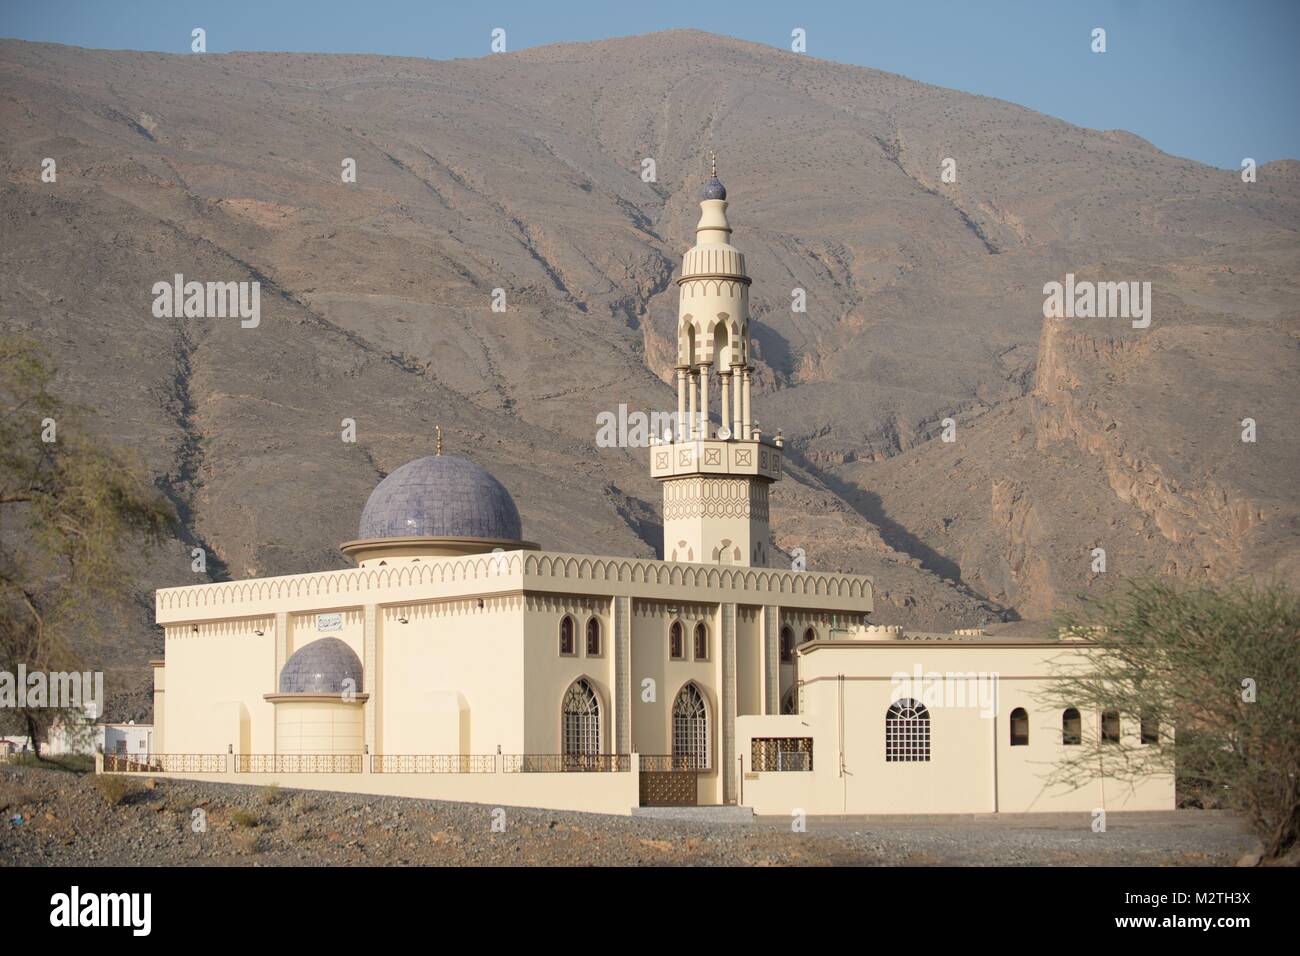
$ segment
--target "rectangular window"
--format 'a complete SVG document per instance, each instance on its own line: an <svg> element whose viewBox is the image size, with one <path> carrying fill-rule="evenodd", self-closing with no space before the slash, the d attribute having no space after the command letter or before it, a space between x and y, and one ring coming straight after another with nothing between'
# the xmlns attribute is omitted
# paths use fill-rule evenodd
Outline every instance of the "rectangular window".
<svg viewBox="0 0 1300 956"><path fill-rule="evenodd" d="M1101 738L1103 743L1119 743L1121 738L1120 723L1120 717L1117 711L1107 711L1102 714L1101 723Z"/></svg>
<svg viewBox="0 0 1300 956"><path fill-rule="evenodd" d="M788 737L786 738L752 738L751 755L751 770L755 772L786 771L813 771L813 739L805 737Z"/></svg>

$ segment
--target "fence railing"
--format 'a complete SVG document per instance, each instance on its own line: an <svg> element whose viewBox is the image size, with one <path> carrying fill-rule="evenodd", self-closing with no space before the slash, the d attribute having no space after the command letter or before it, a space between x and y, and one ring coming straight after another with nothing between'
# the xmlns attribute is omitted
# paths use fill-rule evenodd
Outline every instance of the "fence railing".
<svg viewBox="0 0 1300 956"><path fill-rule="evenodd" d="M152 754L140 756L119 754L104 754L104 771L110 773L134 772L159 773L165 772L188 773L224 773L227 769L228 754Z"/></svg>
<svg viewBox="0 0 1300 956"><path fill-rule="evenodd" d="M364 754L164 754L134 755L104 754L103 767L105 773L224 773L232 768L237 773L360 773L364 770ZM563 773L577 772L629 772L632 768L632 754L413 755L378 754L370 756L370 773L407 774ZM659 755L640 755L640 770L694 770L689 756Z"/></svg>
<svg viewBox="0 0 1300 956"><path fill-rule="evenodd" d="M235 771L246 773L362 773L362 754L236 754L235 759Z"/></svg>
<svg viewBox="0 0 1300 956"><path fill-rule="evenodd" d="M377 755L371 755L371 773L496 773L496 755Z"/></svg>
<svg viewBox="0 0 1300 956"><path fill-rule="evenodd" d="M631 768L631 756L627 754L517 754L502 756L502 770L506 773L606 772L629 772Z"/></svg>
<svg viewBox="0 0 1300 956"><path fill-rule="evenodd" d="M680 754L658 755L639 754L639 767L641 772L662 772L695 771L707 769L703 764L703 758L692 754Z"/></svg>

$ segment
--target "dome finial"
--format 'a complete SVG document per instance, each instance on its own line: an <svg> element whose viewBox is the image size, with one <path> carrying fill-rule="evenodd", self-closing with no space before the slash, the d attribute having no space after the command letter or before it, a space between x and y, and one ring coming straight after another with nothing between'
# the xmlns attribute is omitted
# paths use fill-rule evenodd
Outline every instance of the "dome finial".
<svg viewBox="0 0 1300 956"><path fill-rule="evenodd" d="M713 149L709 149L708 154L710 165L710 178L706 184L701 196L702 200L726 200L726 189L717 177L716 160L716 154Z"/></svg>
<svg viewBox="0 0 1300 956"><path fill-rule="evenodd" d="M442 456L443 447L442 434L440 425L436 424L435 426L436 444L436 456Z"/></svg>

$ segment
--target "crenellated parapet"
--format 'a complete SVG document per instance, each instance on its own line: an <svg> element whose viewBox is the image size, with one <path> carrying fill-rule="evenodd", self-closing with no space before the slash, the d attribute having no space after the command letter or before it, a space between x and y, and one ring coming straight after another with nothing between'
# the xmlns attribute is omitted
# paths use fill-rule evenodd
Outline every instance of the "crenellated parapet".
<svg viewBox="0 0 1300 956"><path fill-rule="evenodd" d="M229 583L216 583L158 590L156 597L156 618L160 626L235 617L248 618L283 612L296 613L379 604L387 605L508 593L557 592L650 599L723 601L756 605L773 604L821 608L842 606L845 611L867 612L872 609L871 579L860 575L834 574L529 551L487 556L423 560L399 567L342 570Z"/></svg>

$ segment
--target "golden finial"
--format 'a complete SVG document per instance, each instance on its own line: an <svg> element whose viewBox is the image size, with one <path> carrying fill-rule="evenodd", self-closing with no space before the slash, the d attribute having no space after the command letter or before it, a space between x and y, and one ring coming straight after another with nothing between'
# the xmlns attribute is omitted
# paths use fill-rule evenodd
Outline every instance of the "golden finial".
<svg viewBox="0 0 1300 956"><path fill-rule="evenodd" d="M442 433L440 425L435 425L436 445L436 455L441 456L443 448Z"/></svg>
<svg viewBox="0 0 1300 956"><path fill-rule="evenodd" d="M716 154L713 149L709 149L710 169L710 174L712 178L716 178Z"/></svg>

